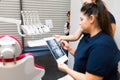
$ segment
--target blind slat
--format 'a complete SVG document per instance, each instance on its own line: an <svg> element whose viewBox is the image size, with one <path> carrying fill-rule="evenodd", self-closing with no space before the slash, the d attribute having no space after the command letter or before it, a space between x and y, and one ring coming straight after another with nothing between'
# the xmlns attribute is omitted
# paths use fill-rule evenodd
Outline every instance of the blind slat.
<svg viewBox="0 0 120 80"><path fill-rule="evenodd" d="M47 33L37 36L31 37L33 38L29 37L26 37L25 40L25 45L27 45L26 41L33 39L39 39L44 37L48 37L52 35L53 34L58 34L63 35L64 33L63 34L64 28L64 23L65 23L67 18L66 17L66 13L69 9L70 11L70 0L23 0L23 10L26 11L38 11L40 19L43 24L45 24L45 20L47 19L51 19L53 23L53 27L54 26L51 30L51 32ZM0 5L0 17L4 17L11 18L20 19L20 5L19 0L3 0L3 1L1 0ZM9 24L1 23L0 21L0 35L5 34L9 34L17 36L21 41L21 37L18 33L17 30L17 26L13 24Z"/></svg>

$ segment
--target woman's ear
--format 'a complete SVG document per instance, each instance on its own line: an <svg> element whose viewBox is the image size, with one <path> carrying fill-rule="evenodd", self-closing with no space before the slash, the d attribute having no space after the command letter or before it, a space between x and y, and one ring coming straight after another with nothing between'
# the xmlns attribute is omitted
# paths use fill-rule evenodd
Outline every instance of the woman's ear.
<svg viewBox="0 0 120 80"><path fill-rule="evenodd" d="M90 15L89 20L90 18L90 23L94 23L95 19L95 16L94 15Z"/></svg>

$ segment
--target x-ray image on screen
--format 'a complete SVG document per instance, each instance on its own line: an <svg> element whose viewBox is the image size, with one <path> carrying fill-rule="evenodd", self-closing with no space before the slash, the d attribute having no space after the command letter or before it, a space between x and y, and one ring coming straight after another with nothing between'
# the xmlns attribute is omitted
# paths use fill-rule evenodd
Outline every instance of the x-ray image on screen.
<svg viewBox="0 0 120 80"><path fill-rule="evenodd" d="M64 52L61 48L59 44L60 43L57 43L55 39L51 40L48 40L46 41L50 48L51 48L52 52L56 59L57 59L65 54L64 53Z"/></svg>
<svg viewBox="0 0 120 80"><path fill-rule="evenodd" d="M68 58L65 53L63 49L61 47L58 41L53 37L48 37L50 38L44 38L44 39L46 42L48 46L48 47L50 50L52 54L58 63L64 62L68 60Z"/></svg>

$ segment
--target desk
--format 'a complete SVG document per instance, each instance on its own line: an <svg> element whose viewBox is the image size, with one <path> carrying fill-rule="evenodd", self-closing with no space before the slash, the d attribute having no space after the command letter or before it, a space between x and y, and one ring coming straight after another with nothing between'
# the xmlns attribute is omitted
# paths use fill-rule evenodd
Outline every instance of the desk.
<svg viewBox="0 0 120 80"><path fill-rule="evenodd" d="M27 47L25 48L24 53L26 52L30 52L33 53L35 61L36 64L37 62L37 64L42 66L45 68L45 72L46 71L44 76L42 80L57 80L57 79L62 77L66 75L66 73L59 71L57 67L57 64L52 55L50 51L47 46L44 46L40 47L33 47L35 48Z"/></svg>

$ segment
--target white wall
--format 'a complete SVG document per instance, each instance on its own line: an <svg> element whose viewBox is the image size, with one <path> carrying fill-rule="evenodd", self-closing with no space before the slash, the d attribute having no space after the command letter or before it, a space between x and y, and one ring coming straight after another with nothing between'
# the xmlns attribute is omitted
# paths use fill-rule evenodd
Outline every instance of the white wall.
<svg viewBox="0 0 120 80"><path fill-rule="evenodd" d="M76 31L78 26L79 26L80 20L80 10L81 6L80 3L81 5L80 0L71 0L71 19L70 24L71 22L71 27L70 34L72 34ZM73 56L69 55L69 59L70 58L68 63L71 68L73 67L73 62L74 64L73 58L74 60ZM73 46L72 47L76 48L77 47L77 43L79 42L71 42L69 43Z"/></svg>
<svg viewBox="0 0 120 80"><path fill-rule="evenodd" d="M109 11L112 12L113 15L115 16L117 29L116 30L115 36L115 40L120 50L120 18L119 20L120 16L120 7L119 6L120 0L103 0ZM73 34L77 29L78 24L79 26L80 18L80 14L81 2L80 4L81 0L71 0L71 27L70 34ZM70 60L69 58L69 63L68 63L70 67L73 67L73 62L74 64L73 58L70 54L69 56ZM74 43L73 41L72 43L69 43L75 48L77 47L77 43L79 42Z"/></svg>

